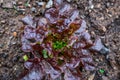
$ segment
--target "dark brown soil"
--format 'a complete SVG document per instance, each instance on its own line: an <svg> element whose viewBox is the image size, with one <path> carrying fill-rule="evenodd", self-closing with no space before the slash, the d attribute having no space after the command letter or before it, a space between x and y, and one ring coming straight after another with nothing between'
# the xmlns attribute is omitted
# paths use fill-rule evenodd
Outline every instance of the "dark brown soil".
<svg viewBox="0 0 120 80"><path fill-rule="evenodd" d="M93 39L97 36L100 36L105 46L110 49L110 53L105 56L99 53L97 53L93 55L96 67L95 71L91 72L85 72L88 78L88 80L120 80L120 0L67 0L70 1L70 4L79 9L81 15L80 16L86 20L88 28L88 30L91 34ZM37 1L48 1L46 0L31 0L30 5L32 6L28 7L25 7L25 2L30 0L0 0L0 80L17 80L18 77L21 72L23 71L24 67L23 68L24 61L22 57L24 54L24 53L21 49L21 43L20 36L21 32L20 27L23 26L21 22L19 20L26 15L28 15L28 13L35 16L42 16L41 8L36 4L34 3ZM25 11L16 10L15 7L13 9L13 4L10 4L10 6L5 7L4 4L11 3L15 3L15 2L20 4L15 4L15 6L20 7L23 9L25 9ZM37 11L33 13L31 10L34 6L35 7ZM90 79L92 74L95 74L94 79ZM100 69L102 69L106 72L102 73L104 74L100 73ZM17 36L13 35L14 32L17 32Z"/></svg>

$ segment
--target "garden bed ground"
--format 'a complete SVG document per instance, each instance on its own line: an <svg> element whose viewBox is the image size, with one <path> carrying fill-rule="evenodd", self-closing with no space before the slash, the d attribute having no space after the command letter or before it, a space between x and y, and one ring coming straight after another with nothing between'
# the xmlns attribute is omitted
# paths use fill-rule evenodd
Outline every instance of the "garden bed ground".
<svg viewBox="0 0 120 80"><path fill-rule="evenodd" d="M91 33L93 39L95 35L96 36L100 36L105 46L109 48L110 49L110 53L106 56L103 55L98 53L94 54L93 56L96 67L96 69L92 72L86 71L88 72L83 72L88 79L90 79L94 74L94 80L120 80L120 0L67 0L71 3L70 4L79 9L81 18L83 18L86 20L88 28L89 33ZM28 13L34 16L41 16L43 15L42 12L43 11L39 5L35 3L38 1L38 2L43 1L47 2L49 0L31 0L31 2L28 2L29 4L30 5L26 4L26 1L30 1L28 0L0 0L0 80L17 80L17 78L24 68L23 65L24 61L22 57L24 54L24 53L21 49L21 43L20 36L21 32L20 27L24 25L19 21L19 20L26 15L28 15ZM101 70L105 72L102 73ZM17 8L19 7L20 9Z"/></svg>

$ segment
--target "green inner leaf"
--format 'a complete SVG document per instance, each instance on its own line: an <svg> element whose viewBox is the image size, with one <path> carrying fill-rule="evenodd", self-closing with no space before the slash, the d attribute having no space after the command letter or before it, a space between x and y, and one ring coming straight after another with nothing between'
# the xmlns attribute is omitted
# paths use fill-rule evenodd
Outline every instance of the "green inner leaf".
<svg viewBox="0 0 120 80"><path fill-rule="evenodd" d="M100 69L99 72L102 74L105 72L104 69Z"/></svg>
<svg viewBox="0 0 120 80"><path fill-rule="evenodd" d="M28 56L26 55L23 56L24 61L27 61L28 60Z"/></svg>
<svg viewBox="0 0 120 80"><path fill-rule="evenodd" d="M55 41L53 44L53 48L56 49L61 49L67 45L67 43L62 41Z"/></svg>
<svg viewBox="0 0 120 80"><path fill-rule="evenodd" d="M44 49L42 52L44 58L48 58L47 50Z"/></svg>

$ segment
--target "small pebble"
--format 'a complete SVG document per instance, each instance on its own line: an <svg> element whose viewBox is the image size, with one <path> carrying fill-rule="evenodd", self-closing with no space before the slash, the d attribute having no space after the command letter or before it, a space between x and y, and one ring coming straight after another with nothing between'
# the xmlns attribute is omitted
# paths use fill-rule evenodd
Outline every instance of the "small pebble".
<svg viewBox="0 0 120 80"><path fill-rule="evenodd" d="M89 8L92 9L94 8L94 6L92 2L92 0L89 0Z"/></svg>
<svg viewBox="0 0 120 80"><path fill-rule="evenodd" d="M99 62L99 59L95 59L96 62Z"/></svg>
<svg viewBox="0 0 120 80"><path fill-rule="evenodd" d="M17 12L18 11L22 13L26 10L26 8L25 10L23 5L23 9L21 5L21 8L17 8Z"/></svg>
<svg viewBox="0 0 120 80"><path fill-rule="evenodd" d="M17 36L17 32L13 32L13 36L16 37Z"/></svg>
<svg viewBox="0 0 120 80"><path fill-rule="evenodd" d="M11 42L12 45L16 44L18 42Z"/></svg>
<svg viewBox="0 0 120 80"><path fill-rule="evenodd" d="M90 8L93 9L94 7L94 5L91 5Z"/></svg>
<svg viewBox="0 0 120 80"><path fill-rule="evenodd" d="M109 1L106 5L107 5L108 8L110 5Z"/></svg>
<svg viewBox="0 0 120 80"><path fill-rule="evenodd" d="M101 4L97 4L97 6L95 7L100 8L101 6Z"/></svg>
<svg viewBox="0 0 120 80"><path fill-rule="evenodd" d="M115 5L113 4L115 3L111 3L111 6Z"/></svg>
<svg viewBox="0 0 120 80"><path fill-rule="evenodd" d="M33 12L37 12L36 8L34 7L32 7L31 10Z"/></svg>
<svg viewBox="0 0 120 80"><path fill-rule="evenodd" d="M87 11L91 12L93 10L90 9Z"/></svg>
<svg viewBox="0 0 120 80"><path fill-rule="evenodd" d="M22 5L24 3L22 2L18 2L18 5Z"/></svg>
<svg viewBox="0 0 120 80"><path fill-rule="evenodd" d="M49 8L53 6L53 1L51 0L49 0L46 6L46 8Z"/></svg>
<svg viewBox="0 0 120 80"><path fill-rule="evenodd" d="M95 35L95 32L93 31L90 32L92 33L90 34Z"/></svg>
<svg viewBox="0 0 120 80"><path fill-rule="evenodd" d="M7 22L4 20L2 20L1 23L4 24Z"/></svg>
<svg viewBox="0 0 120 80"><path fill-rule="evenodd" d="M37 2L38 6L44 6L45 4L45 2Z"/></svg>
<svg viewBox="0 0 120 80"><path fill-rule="evenodd" d="M107 15L110 17L112 17L112 15L110 14Z"/></svg>
<svg viewBox="0 0 120 80"><path fill-rule="evenodd" d="M106 30L105 26L102 26L102 29L105 33L106 31Z"/></svg>
<svg viewBox="0 0 120 80"><path fill-rule="evenodd" d="M14 68L14 70L17 70L17 68Z"/></svg>
<svg viewBox="0 0 120 80"><path fill-rule="evenodd" d="M66 1L71 2L73 0L68 0Z"/></svg>
<svg viewBox="0 0 120 80"><path fill-rule="evenodd" d="M104 20L104 17L100 17L99 20Z"/></svg>

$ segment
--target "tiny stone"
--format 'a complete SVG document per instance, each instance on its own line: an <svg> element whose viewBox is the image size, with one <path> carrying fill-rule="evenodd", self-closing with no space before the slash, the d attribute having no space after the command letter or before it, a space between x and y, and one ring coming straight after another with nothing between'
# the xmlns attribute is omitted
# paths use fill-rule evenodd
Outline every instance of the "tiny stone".
<svg viewBox="0 0 120 80"><path fill-rule="evenodd" d="M90 32L92 33L90 34L95 35L95 32L93 31Z"/></svg>
<svg viewBox="0 0 120 80"><path fill-rule="evenodd" d="M111 3L112 7L114 4L115 3Z"/></svg>
<svg viewBox="0 0 120 80"><path fill-rule="evenodd" d="M99 59L95 59L96 62L99 62Z"/></svg>
<svg viewBox="0 0 120 80"><path fill-rule="evenodd" d="M17 70L15 67L14 70Z"/></svg>
<svg viewBox="0 0 120 80"><path fill-rule="evenodd" d="M99 4L95 7L100 8L101 6L101 4Z"/></svg>
<svg viewBox="0 0 120 80"><path fill-rule="evenodd" d="M36 8L34 7L32 7L31 10L33 12L37 12Z"/></svg>
<svg viewBox="0 0 120 80"><path fill-rule="evenodd" d="M18 9L19 12L24 12L26 10L24 9Z"/></svg>
<svg viewBox="0 0 120 80"><path fill-rule="evenodd" d="M89 9L89 13L90 12L93 10Z"/></svg>
<svg viewBox="0 0 120 80"><path fill-rule="evenodd" d="M13 36L16 37L17 36L17 32L13 32Z"/></svg>
<svg viewBox="0 0 120 80"><path fill-rule="evenodd" d="M88 30L85 31L88 32Z"/></svg>
<svg viewBox="0 0 120 80"><path fill-rule="evenodd" d="M45 5L45 2L37 2L38 6L41 6Z"/></svg>
<svg viewBox="0 0 120 80"><path fill-rule="evenodd" d="M102 62L104 60L101 58L98 60Z"/></svg>
<svg viewBox="0 0 120 80"><path fill-rule="evenodd" d="M103 8L100 8L100 10L103 10Z"/></svg>
<svg viewBox="0 0 120 80"><path fill-rule="evenodd" d="M94 7L94 5L90 5L92 6L89 8L93 9Z"/></svg>
<svg viewBox="0 0 120 80"><path fill-rule="evenodd" d="M104 17L100 17L99 20L104 20Z"/></svg>
<svg viewBox="0 0 120 80"><path fill-rule="evenodd" d="M110 5L110 3L107 3L107 7L111 6Z"/></svg>
<svg viewBox="0 0 120 80"><path fill-rule="evenodd" d="M106 10L107 14L109 11L107 8Z"/></svg>
<svg viewBox="0 0 120 80"><path fill-rule="evenodd" d="M66 1L71 2L73 0L68 0Z"/></svg>
<svg viewBox="0 0 120 80"><path fill-rule="evenodd" d="M16 42L12 42L12 45L16 44Z"/></svg>
<svg viewBox="0 0 120 80"><path fill-rule="evenodd" d="M116 17L117 18L119 18L118 14Z"/></svg>
<svg viewBox="0 0 120 80"><path fill-rule="evenodd" d="M22 5L24 3L22 2L18 2L18 5Z"/></svg>
<svg viewBox="0 0 120 80"><path fill-rule="evenodd" d="M25 15L25 12L22 12L23 15Z"/></svg>
<svg viewBox="0 0 120 80"><path fill-rule="evenodd" d="M110 17L112 17L112 15L110 14L107 15Z"/></svg>
<svg viewBox="0 0 120 80"><path fill-rule="evenodd" d="M105 26L102 26L102 29L105 33L106 31L106 30Z"/></svg>
<svg viewBox="0 0 120 80"><path fill-rule="evenodd" d="M53 6L53 1L51 0L49 0L46 6L46 8L49 8Z"/></svg>
<svg viewBox="0 0 120 80"><path fill-rule="evenodd" d="M94 6L92 2L92 0L89 0L89 8L92 9L94 8Z"/></svg>
<svg viewBox="0 0 120 80"><path fill-rule="evenodd" d="M2 20L1 23L3 24L7 21L4 20Z"/></svg>
<svg viewBox="0 0 120 80"><path fill-rule="evenodd" d="M113 69L116 70L117 70L117 67L114 66Z"/></svg>

